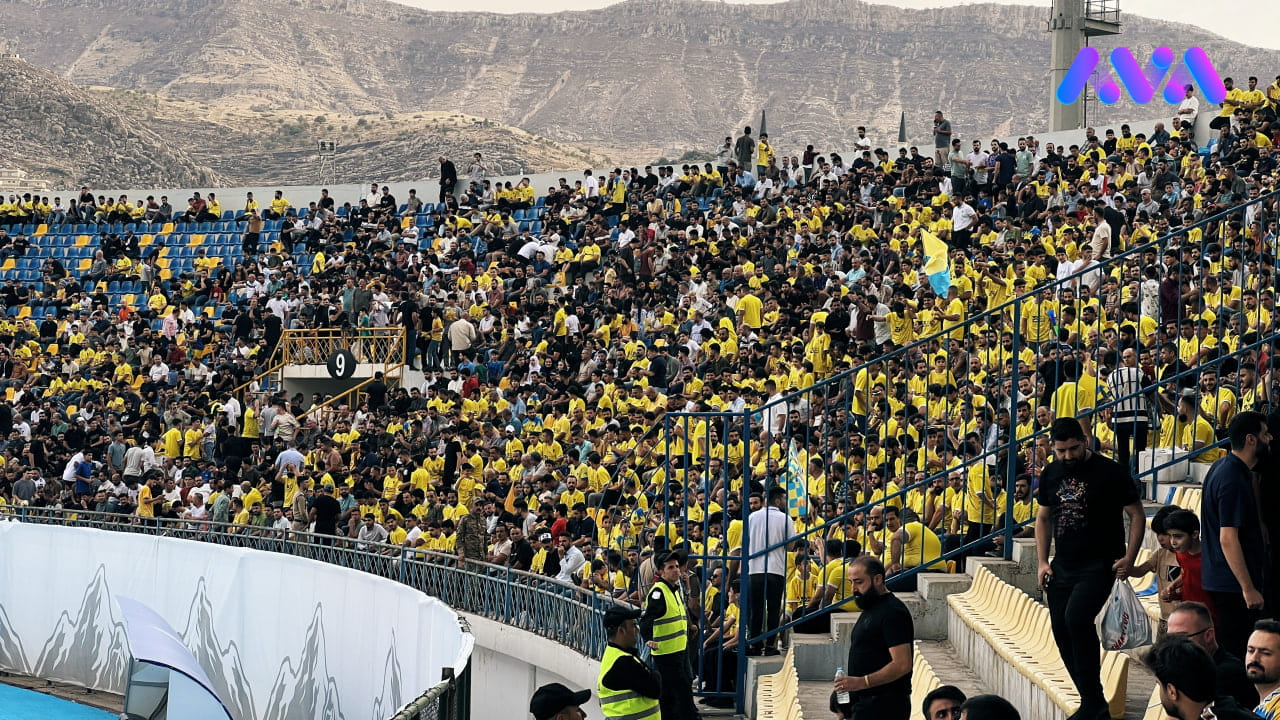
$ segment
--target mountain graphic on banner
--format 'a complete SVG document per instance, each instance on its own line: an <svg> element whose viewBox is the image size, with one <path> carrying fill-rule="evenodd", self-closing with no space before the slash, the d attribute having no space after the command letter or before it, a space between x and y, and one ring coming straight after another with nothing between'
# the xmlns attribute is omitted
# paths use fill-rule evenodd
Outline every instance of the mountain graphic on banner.
<svg viewBox="0 0 1280 720"><path fill-rule="evenodd" d="M384 663L383 678L379 695L374 699L371 717L378 718L390 717L404 705L401 677L402 671L398 658L397 640L393 627L391 640Z"/></svg>
<svg viewBox="0 0 1280 720"><path fill-rule="evenodd" d="M82 597L79 609L74 618L64 610L56 623L54 631L46 642L31 673L40 678L69 682L117 693L123 693L129 653L124 623L114 614L114 604L107 584L105 567L100 565Z"/></svg>
<svg viewBox="0 0 1280 720"><path fill-rule="evenodd" d="M313 718L317 720L344 720L336 682L331 676L327 667L327 656L324 638L323 615L323 606L317 602L307 630L302 652L295 660L287 657L283 659L271 690L263 720L289 720L293 718Z"/></svg>
<svg viewBox="0 0 1280 720"><path fill-rule="evenodd" d="M185 627L181 633L184 642L206 673L215 691L236 720L254 720L256 716L248 675L245 671L236 642L230 641L224 646L218 642L213 615L213 605L208 596L208 590L204 577L198 581L195 593L190 604L190 612Z"/></svg>
<svg viewBox="0 0 1280 720"><path fill-rule="evenodd" d="M30 671L27 661L26 654L21 642L20 636L14 629L3 606L0 606L0 669L18 674L29 675Z"/></svg>

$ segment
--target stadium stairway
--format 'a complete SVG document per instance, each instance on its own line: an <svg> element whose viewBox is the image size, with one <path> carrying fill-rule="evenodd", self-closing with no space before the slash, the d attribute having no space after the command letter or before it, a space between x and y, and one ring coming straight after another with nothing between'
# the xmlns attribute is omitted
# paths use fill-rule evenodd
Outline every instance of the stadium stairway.
<svg viewBox="0 0 1280 720"><path fill-rule="evenodd" d="M1040 595L1035 582L1036 559L1034 539L1015 540L1012 560L982 557L969 558L966 574L921 574L916 592L897 593L913 614L917 639L916 651L931 668L929 672L941 684L955 684L967 693L996 692L1010 699L1025 717L1063 720L1074 709L1069 705L1074 691L1047 692L1031 678L1046 674L1044 667L1017 666L964 621L956 607L974 599L973 576L985 574L986 594L998 584L1004 592L1000 600L987 599L1000 621L999 630L1007 632L1020 625L1037 625L1041 615L1047 632L1047 613L1039 603ZM856 613L834 615L830 634L791 634L792 661L799 679L798 699L805 718L831 716L827 706L833 667L843 665L848 653L850 632L858 617ZM1154 680L1136 660L1115 652L1104 667L1109 693L1115 697L1114 717L1141 718L1146 712ZM756 678L781 669L780 658L751 658L748 668L748 687L754 687ZM1026 599L1018 609L1013 601L1019 596ZM918 715L918 703L912 706L913 717ZM1020 611L1022 619L1011 617Z"/></svg>
<svg viewBox="0 0 1280 720"><path fill-rule="evenodd" d="M969 573L925 573L918 576L917 591L896 593L912 614L917 639L924 643L923 647L941 654L948 639L948 596L967 591L973 581ZM843 664L848 655L850 634L858 617L858 613L837 613L832 617L830 634L792 633L790 642L794 650L794 663L803 688L830 687L832 669ZM982 557L969 558L969 572L976 572L979 567L986 568L992 575L1021 588L1034 589L1036 562L1034 541L1030 539L1015 540L1012 560ZM747 687L754 687L756 678L777 671L780 666L779 658L750 658L747 671ZM962 677L943 662L938 669L942 684L982 684L982 680ZM824 695L819 714L813 716L807 707L805 717L828 717Z"/></svg>

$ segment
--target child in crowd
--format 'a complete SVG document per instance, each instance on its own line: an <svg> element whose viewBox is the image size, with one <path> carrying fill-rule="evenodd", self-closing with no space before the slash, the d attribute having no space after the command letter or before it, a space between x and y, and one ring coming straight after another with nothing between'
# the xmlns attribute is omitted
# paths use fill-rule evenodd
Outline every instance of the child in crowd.
<svg viewBox="0 0 1280 720"><path fill-rule="evenodd" d="M1160 547L1143 563L1135 567L1132 574L1136 578L1150 572L1156 575L1161 615L1157 637L1164 637L1167 619L1176 603L1181 600L1181 569L1172 546L1167 523L1169 516L1181 510L1176 506L1164 506L1152 517L1150 528L1156 535Z"/></svg>
<svg viewBox="0 0 1280 720"><path fill-rule="evenodd" d="M1216 613L1209 594L1202 586L1202 562L1199 518L1190 511L1180 509L1170 514L1165 523L1169 535L1170 545L1176 554L1178 564L1182 568L1181 579L1181 591L1183 600L1203 603L1207 606L1217 623Z"/></svg>

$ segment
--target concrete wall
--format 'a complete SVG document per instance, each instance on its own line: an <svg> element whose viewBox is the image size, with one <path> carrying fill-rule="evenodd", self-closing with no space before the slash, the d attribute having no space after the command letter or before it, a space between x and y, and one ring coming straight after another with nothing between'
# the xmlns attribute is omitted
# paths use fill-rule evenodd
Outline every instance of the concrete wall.
<svg viewBox="0 0 1280 720"><path fill-rule="evenodd" d="M596 691L599 662L580 654L561 644L526 631L475 615L460 613L469 623L475 642L471 657L472 675L472 698L471 717L476 718L528 718L528 703L537 687L548 683L559 682L575 690L591 689L593 698L583 708L589 718L601 717Z"/></svg>

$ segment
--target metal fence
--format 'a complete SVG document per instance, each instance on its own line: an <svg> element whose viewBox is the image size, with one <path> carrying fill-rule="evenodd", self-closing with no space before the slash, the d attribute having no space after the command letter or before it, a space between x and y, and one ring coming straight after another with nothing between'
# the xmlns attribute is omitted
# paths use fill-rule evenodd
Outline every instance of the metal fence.
<svg viewBox="0 0 1280 720"><path fill-rule="evenodd" d="M553 579L484 563L458 560L455 556L383 544L359 542L350 538L207 521L195 522L51 508L0 506L0 518L23 522L94 528L111 531L141 533L293 555L365 572L406 584L438 598L454 609L512 625L564 645L593 658L601 657L607 641L600 621L605 610L617 603L610 598L557 582ZM446 677L395 716L396 720L415 718L437 718L441 720L467 720L470 706L470 665L456 677ZM463 620L463 632L471 631Z"/></svg>

